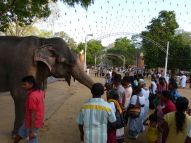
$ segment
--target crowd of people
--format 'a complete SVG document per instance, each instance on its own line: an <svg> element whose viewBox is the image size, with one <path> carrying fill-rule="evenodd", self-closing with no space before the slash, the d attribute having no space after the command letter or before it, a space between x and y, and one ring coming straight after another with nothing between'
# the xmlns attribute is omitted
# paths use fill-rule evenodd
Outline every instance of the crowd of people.
<svg viewBox="0 0 191 143"><path fill-rule="evenodd" d="M151 83L148 88L147 85L142 74L132 75L127 74L126 73L124 77L116 72L109 70L105 75L105 82L104 87L101 83L96 83L91 90L93 97L87 102L84 105L81 109L77 121L78 122L81 134L81 139L86 143L123 143L126 135L130 139L137 139L141 133L146 132L147 138L147 143L171 143L175 142L180 143L186 143L191 142L191 117L187 114L189 103L188 99L180 95L177 89L178 87L176 79L171 78L167 81L162 75L154 74L151 75ZM106 91L107 101L104 101L101 97L104 93L104 89Z"/></svg>
<svg viewBox="0 0 191 143"><path fill-rule="evenodd" d="M158 76L158 74L152 74L150 86L148 87L142 74L138 74L133 76L130 74L126 74L122 78L122 75L111 71L104 76L106 76L104 85L100 83L95 83L91 89L92 97L82 106L78 117L77 118L77 122L79 126L81 140L85 143L124 143L126 136L130 139L137 139L141 133L146 132L147 140L148 143L191 143L191 119L189 107L189 100L186 98L180 95L177 89L178 87L176 79L170 78L168 82L166 80L163 76ZM26 138L29 143L38 143L38 130L43 126L44 114L44 92L37 85L33 76L27 76L22 79L23 84L22 87L27 91L26 110L26 115L22 125L19 130L17 135L14 140L14 143L18 143L22 139ZM106 91L107 102L102 97Z"/></svg>

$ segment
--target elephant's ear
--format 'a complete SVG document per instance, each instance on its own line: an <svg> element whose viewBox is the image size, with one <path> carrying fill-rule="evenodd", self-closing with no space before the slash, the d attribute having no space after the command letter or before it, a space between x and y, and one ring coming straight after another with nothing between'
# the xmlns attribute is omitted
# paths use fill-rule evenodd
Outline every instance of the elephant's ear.
<svg viewBox="0 0 191 143"><path fill-rule="evenodd" d="M34 57L34 61L36 62L40 61L47 65L47 66L51 72L52 69L52 66L55 64L56 60L56 52L53 48L53 45L45 45L35 50Z"/></svg>

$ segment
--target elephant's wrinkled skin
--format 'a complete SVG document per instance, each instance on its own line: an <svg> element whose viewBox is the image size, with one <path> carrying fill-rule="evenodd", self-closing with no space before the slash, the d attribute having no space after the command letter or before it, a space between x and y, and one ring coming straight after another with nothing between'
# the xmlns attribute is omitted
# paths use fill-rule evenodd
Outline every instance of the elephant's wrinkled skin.
<svg viewBox="0 0 191 143"><path fill-rule="evenodd" d="M15 115L14 132L17 132L19 127L22 123L24 118L25 102L26 94L21 87L21 81L22 77L29 75L33 75L36 79L40 87L43 88L46 86L46 81L48 76L52 76L61 78L65 78L70 85L70 81L71 75L80 82L89 88L91 88L93 82L86 74L81 67L77 59L73 55L64 40L60 38L52 38L48 39L35 37L34 36L24 37L0 36L0 92L6 91L10 91L12 96L14 100L15 108Z"/></svg>

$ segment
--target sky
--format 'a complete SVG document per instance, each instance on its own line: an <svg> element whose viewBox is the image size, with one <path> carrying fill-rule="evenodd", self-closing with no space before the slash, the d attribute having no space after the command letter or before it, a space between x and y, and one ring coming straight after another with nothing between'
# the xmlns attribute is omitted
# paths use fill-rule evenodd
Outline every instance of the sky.
<svg viewBox="0 0 191 143"><path fill-rule="evenodd" d="M103 45L106 46L111 43L115 41L116 38L123 37L129 37L134 34L138 34L147 29L144 28L151 23L152 18L157 18L160 11L164 10L168 10L175 11L177 21L179 25L179 29L183 29L186 31L191 31L191 0L94 0L94 4L90 5L87 10L86 10L79 5L75 5L75 7L70 7L65 4L61 2L56 3L51 5L51 9L55 9L47 21L40 24L39 28L48 30L52 30L54 32L64 31L78 43L81 42L85 42L85 37L87 40L94 39L101 40ZM86 36L90 34L94 36Z"/></svg>

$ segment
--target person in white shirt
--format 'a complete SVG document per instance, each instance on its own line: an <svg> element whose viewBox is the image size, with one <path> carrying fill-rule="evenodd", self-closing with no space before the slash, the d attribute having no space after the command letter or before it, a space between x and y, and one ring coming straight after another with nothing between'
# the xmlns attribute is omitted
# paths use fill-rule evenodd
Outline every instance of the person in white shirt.
<svg viewBox="0 0 191 143"><path fill-rule="evenodd" d="M155 78L153 74L151 78L151 83L150 90L151 94L155 95L157 92L157 80L156 82Z"/></svg>
<svg viewBox="0 0 191 143"><path fill-rule="evenodd" d="M122 81L122 84L125 89L125 95L123 100L124 106L124 110L128 110L127 109L130 103L130 101L132 94L133 90L131 84L130 78L126 76L125 76Z"/></svg>
<svg viewBox="0 0 191 143"><path fill-rule="evenodd" d="M185 88L186 86L186 80L187 78L185 74L182 74L180 78L180 83L182 88Z"/></svg>
<svg viewBox="0 0 191 143"><path fill-rule="evenodd" d="M149 88L146 87L146 84L144 80L143 79L139 81L139 85L141 89L141 92L145 98L144 111L145 109L144 115L144 119L146 119L149 111L149 97L150 91L149 93Z"/></svg>
<svg viewBox="0 0 191 143"><path fill-rule="evenodd" d="M122 103L123 99L125 95L125 90L121 83L121 75L120 74L116 74L113 79L113 84L116 89L117 93L119 96L119 102L122 106L123 107L124 107L124 103Z"/></svg>
<svg viewBox="0 0 191 143"><path fill-rule="evenodd" d="M134 90L134 92L130 101L130 106L135 106L137 103L141 105L141 111L139 117L135 118L129 117L128 127L127 131L128 129L128 138L133 139L137 139L137 138L142 131L143 131L143 126L144 128L143 124L144 116L144 112L145 98L141 92L141 89L139 87L135 87Z"/></svg>

